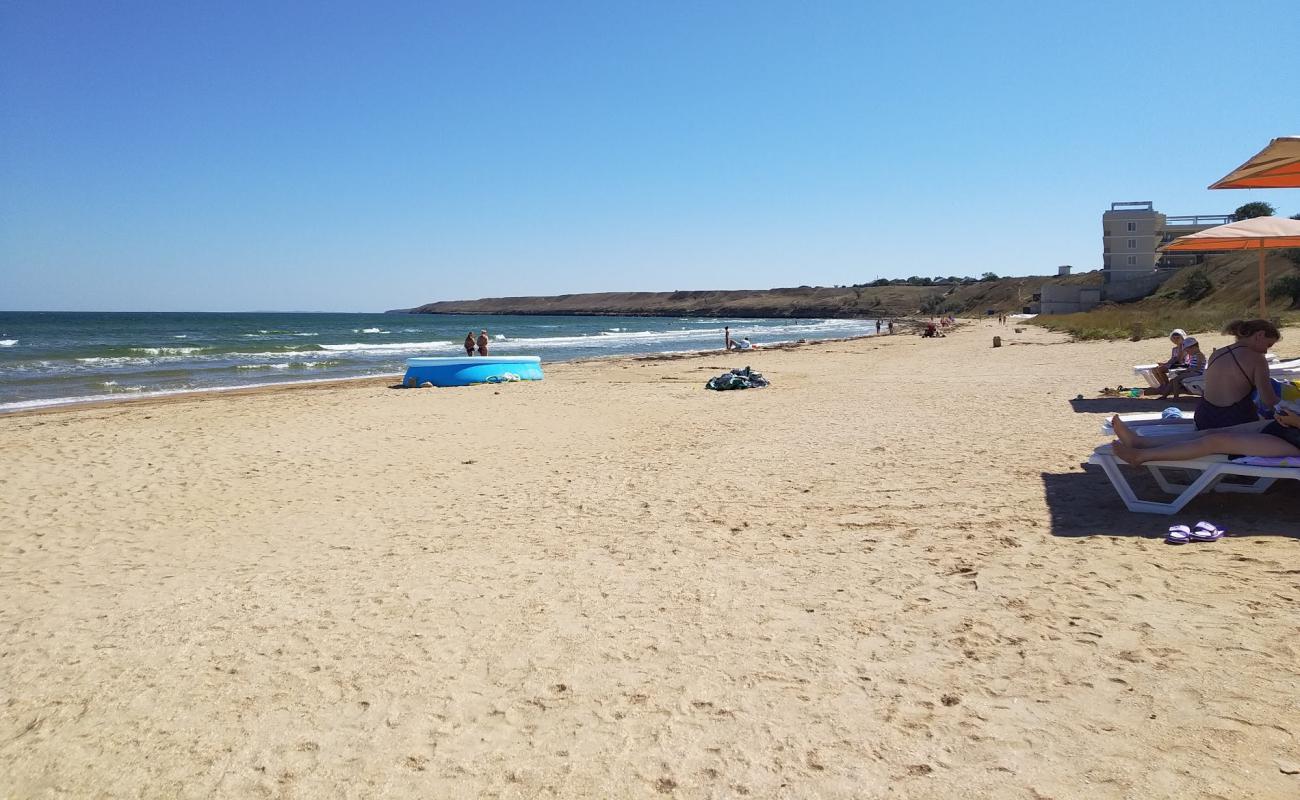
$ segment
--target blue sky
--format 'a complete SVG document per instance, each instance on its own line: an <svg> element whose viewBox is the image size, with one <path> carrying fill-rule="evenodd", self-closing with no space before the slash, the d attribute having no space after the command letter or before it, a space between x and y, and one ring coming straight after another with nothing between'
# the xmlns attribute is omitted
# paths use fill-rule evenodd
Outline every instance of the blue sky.
<svg viewBox="0 0 1300 800"><path fill-rule="evenodd" d="M1266 199L1287 214L1300 213L1300 190L1209 192L1204 187L1278 136L1300 133L1300 18L1293 0L1229 6L1220 2L644 3L426 2L116 3L9 0L0 14L0 308L83 310L380 310L436 300L502 295L846 284L916 274L1049 274L1059 264L1100 266L1100 213L1114 200L1153 200L1166 213L1224 213L1249 200Z"/></svg>

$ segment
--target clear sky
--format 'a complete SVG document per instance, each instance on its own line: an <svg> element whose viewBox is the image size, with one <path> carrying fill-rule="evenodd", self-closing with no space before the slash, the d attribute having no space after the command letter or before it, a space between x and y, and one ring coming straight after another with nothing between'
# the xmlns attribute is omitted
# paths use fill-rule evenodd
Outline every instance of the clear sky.
<svg viewBox="0 0 1300 800"><path fill-rule="evenodd" d="M1300 190L1210 192L1204 188L1278 135L1300 134L1300 9L1295 0L1220 2L617 2L83 2L0 0L0 308L88 310L380 310L437 300L524 294L848 284L909 275L1047 274L1060 263L1095 269L1101 258L1100 214L1112 201L1151 200L1166 214L1225 213L1250 200L1267 200L1289 215L1300 211Z"/></svg>

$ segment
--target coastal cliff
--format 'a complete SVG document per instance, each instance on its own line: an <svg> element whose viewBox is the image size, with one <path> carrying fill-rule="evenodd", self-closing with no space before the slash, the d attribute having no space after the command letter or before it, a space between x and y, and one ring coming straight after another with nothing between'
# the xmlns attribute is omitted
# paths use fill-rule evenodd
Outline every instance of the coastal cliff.
<svg viewBox="0 0 1300 800"><path fill-rule="evenodd" d="M585 315L786 318L874 318L936 313L986 312L1016 312L1029 302L1046 277L1020 277L1007 279L924 285L891 284L883 286L805 287L758 290L716 290L660 292L615 292L533 297L510 297L434 302L413 308L393 310L387 313L553 315Z"/></svg>

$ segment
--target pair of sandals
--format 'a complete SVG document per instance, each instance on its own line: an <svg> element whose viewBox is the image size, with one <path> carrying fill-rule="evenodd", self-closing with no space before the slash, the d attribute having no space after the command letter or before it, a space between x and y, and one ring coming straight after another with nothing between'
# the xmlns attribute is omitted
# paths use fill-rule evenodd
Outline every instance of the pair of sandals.
<svg viewBox="0 0 1300 800"><path fill-rule="evenodd" d="M1205 521L1201 521L1191 528L1186 525L1176 525L1170 526L1165 541L1171 544L1184 544L1190 542L1209 542L1216 541L1226 535L1226 530L1221 529L1211 523Z"/></svg>

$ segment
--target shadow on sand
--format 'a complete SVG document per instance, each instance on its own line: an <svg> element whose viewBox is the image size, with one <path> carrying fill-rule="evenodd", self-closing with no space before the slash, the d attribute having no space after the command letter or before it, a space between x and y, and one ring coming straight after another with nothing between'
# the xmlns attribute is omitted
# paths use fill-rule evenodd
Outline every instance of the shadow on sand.
<svg viewBox="0 0 1300 800"><path fill-rule="evenodd" d="M1052 535L1064 537L1107 536L1133 536L1156 539L1163 538L1171 524L1193 524L1199 520L1208 520L1227 530L1231 536L1281 536L1300 540L1300 496L1294 481L1281 480L1264 494L1204 493L1176 515L1142 514L1128 511L1101 469L1092 465L1083 465L1083 473L1042 474L1046 500L1049 510ZM1139 497L1151 499L1169 499L1145 470L1132 469L1125 471Z"/></svg>
<svg viewBox="0 0 1300 800"><path fill-rule="evenodd" d="M1091 398L1073 399L1069 401L1074 413L1092 413L1099 414L1161 412L1172 405L1189 414L1195 409L1197 399L1163 400L1151 398L1101 397Z"/></svg>

